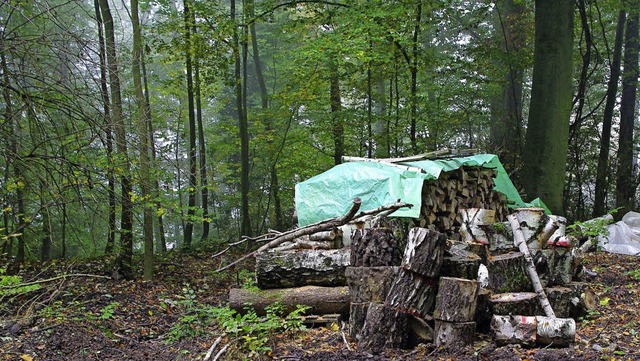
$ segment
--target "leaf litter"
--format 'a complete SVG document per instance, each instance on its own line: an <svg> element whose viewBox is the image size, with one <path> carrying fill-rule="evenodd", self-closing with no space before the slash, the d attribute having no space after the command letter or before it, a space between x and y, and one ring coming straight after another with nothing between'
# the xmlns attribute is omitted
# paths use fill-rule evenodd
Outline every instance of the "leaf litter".
<svg viewBox="0 0 640 361"><path fill-rule="evenodd" d="M118 280L99 278L65 278L22 296L3 299L0 305L0 360L202 360L214 342L224 333L215 323L203 325L200 334L170 341L170 330L185 313L184 304L185 290L189 290L198 303L221 307L227 304L229 288L242 285L242 272L232 271L221 274L214 273L220 262L203 253L184 254L177 253L158 263L155 280L150 282ZM397 360L634 360L640 359L640 265L639 257L603 253L590 253L583 260L584 265L598 274L588 279L598 298L597 307L586 317L577 321L576 343L566 348L526 348L516 345L497 347L489 335L479 334L476 343L452 352L440 349L429 343L423 343L410 350L388 349L376 355L357 349L357 341L344 337L342 327L312 328L292 334L273 334L269 341L270 352L248 354L247 350L230 347L220 360L254 359L263 360L368 360L372 361ZM24 280L41 279L72 273L107 275L112 260L104 259L75 264L57 262L45 265L31 265L20 272ZM227 336L221 344L230 343Z"/></svg>

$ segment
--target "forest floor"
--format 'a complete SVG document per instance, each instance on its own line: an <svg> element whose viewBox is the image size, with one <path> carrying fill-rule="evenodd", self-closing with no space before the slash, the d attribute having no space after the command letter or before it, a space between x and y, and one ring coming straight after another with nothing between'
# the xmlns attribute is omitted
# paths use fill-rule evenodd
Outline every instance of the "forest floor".
<svg viewBox="0 0 640 361"><path fill-rule="evenodd" d="M475 343L463 349L447 352L427 343L410 350L390 350L374 355L357 350L357 343L345 336L339 327L315 328L299 331L271 332L268 326L262 334L238 338L222 337L222 326L210 321L226 305L229 288L251 283L248 271L219 274L214 271L222 260L212 258L210 252L201 251L188 254L175 253L158 262L155 281L149 282L118 280L80 275L109 275L111 260L96 260L79 263L53 263L42 266L25 267L21 272L22 282L39 280L41 288L21 296L5 296L0 301L0 360L203 360L216 340L220 341L213 349L210 360L226 345L230 345L220 356L220 360L258 359L263 360L490 360L640 360L640 262L638 257L595 253L587 255L583 263L598 274L590 280L598 297L598 307L585 319L577 320L576 343L566 348L524 348L516 345L497 347L489 335L480 335ZM77 275L59 278L62 274Z"/></svg>

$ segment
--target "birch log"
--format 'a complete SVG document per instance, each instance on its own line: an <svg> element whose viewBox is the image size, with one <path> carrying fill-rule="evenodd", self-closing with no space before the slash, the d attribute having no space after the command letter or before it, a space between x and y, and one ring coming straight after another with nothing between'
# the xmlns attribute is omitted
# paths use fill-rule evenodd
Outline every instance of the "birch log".
<svg viewBox="0 0 640 361"><path fill-rule="evenodd" d="M532 283L534 290L538 296L541 305L545 313L549 317L555 317L554 312L548 300L545 292L539 278L532 258L527 245L526 240L519 222L517 214L512 214L507 217L513 230L514 237L514 241L525 258L527 272Z"/></svg>

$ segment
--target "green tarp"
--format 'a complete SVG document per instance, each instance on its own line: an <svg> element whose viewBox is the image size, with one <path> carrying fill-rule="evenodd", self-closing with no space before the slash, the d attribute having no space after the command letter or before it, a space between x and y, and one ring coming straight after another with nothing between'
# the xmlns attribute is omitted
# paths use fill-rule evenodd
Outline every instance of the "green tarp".
<svg viewBox="0 0 640 361"><path fill-rule="evenodd" d="M295 188L295 203L299 226L304 226L323 220L344 215L351 208L353 198L359 197L362 201L361 210L373 209L400 201L413 204L412 209L404 208L397 211L392 216L418 218L421 207L422 184L426 180L438 179L441 172L448 172L464 166L479 166L496 170L495 190L505 194L511 207L526 207L530 205L524 203L496 155L490 154L481 154L472 156L438 160L427 160L402 163L402 165L423 169L424 173L397 166L376 162L349 162L334 167L323 173L297 184Z"/></svg>

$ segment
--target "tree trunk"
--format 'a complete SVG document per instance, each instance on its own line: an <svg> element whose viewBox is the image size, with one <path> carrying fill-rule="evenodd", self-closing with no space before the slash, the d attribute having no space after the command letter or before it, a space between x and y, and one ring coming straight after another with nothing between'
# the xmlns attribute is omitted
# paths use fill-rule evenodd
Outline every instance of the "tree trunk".
<svg viewBox="0 0 640 361"><path fill-rule="evenodd" d="M623 37L626 15L625 11L621 10L618 16L612 62L611 62L609 79L607 85L607 93L602 125L602 134L600 140L600 145L595 186L595 193L593 213L593 217L598 217L604 215L606 211L606 198L608 185L609 165L609 157L611 137L611 131L613 118L613 114L617 99L617 95L618 83L620 75Z"/></svg>
<svg viewBox="0 0 640 361"><path fill-rule="evenodd" d="M152 118L150 98L146 68L146 63L144 59L144 51L141 52L142 60L141 64L143 76L145 101L145 107L147 114L147 125L148 139L150 147L150 159L152 164L156 165L156 151ZM166 239L163 216L162 205L159 200L160 196L160 185L157 177L153 177L153 198L157 199L156 204L155 202L156 207L158 230L157 244L156 251L165 252L167 251Z"/></svg>
<svg viewBox="0 0 640 361"><path fill-rule="evenodd" d="M533 290L530 279L527 276L525 260L521 252L513 252L515 253L502 254L497 256L491 257L487 266L489 274L489 281L488 288L492 290L496 293L511 292L524 292Z"/></svg>
<svg viewBox="0 0 640 361"><path fill-rule="evenodd" d="M635 111L639 71L639 54L640 50L639 27L639 15L640 1L634 0L629 3L630 13L626 24L624 54L624 71L622 79L622 91L620 107L620 125L617 157L618 161L616 176L616 207L621 209L616 214L618 218L633 209L634 203L636 183L634 179L633 159L634 143L633 137L634 131Z"/></svg>
<svg viewBox="0 0 640 361"><path fill-rule="evenodd" d="M502 75L500 92L491 101L491 118L490 139L491 145L495 150L506 169L519 169L523 143L522 108L522 93L524 74L524 68L522 63L516 60L525 45L526 35L524 19L526 9L524 4L518 1L508 0L502 0L495 3L499 19L496 25L501 30L496 35L500 37L499 41L503 43L503 49L504 53L502 62L499 60L495 63Z"/></svg>
<svg viewBox="0 0 640 361"><path fill-rule="evenodd" d="M305 286L304 287L266 290L252 290L232 288L229 294L229 302L230 308L245 314L247 305L254 309L258 315L264 315L266 307L278 301L283 306L285 313L289 313L295 310L298 305L309 306L310 308L305 314L348 314L349 310L349 293L347 287L335 287Z"/></svg>
<svg viewBox="0 0 640 361"><path fill-rule="evenodd" d="M204 133L203 116L201 93L200 66L200 56L199 52L194 52L194 79L195 85L196 115L197 131L199 168L200 188L202 215L202 228L201 241L207 241L210 230L209 201L209 192L207 174L207 167L206 146ZM196 34L197 30L195 24L195 12L192 11L191 17L192 25L192 33Z"/></svg>
<svg viewBox="0 0 640 361"><path fill-rule="evenodd" d="M573 67L572 68L574 0L536 0L535 15L535 36L533 82L529 116L524 153L523 185L527 194L530 198L541 197L554 214L562 214L562 200L565 172L571 103Z"/></svg>
<svg viewBox="0 0 640 361"><path fill-rule="evenodd" d="M135 101L137 105L138 112L136 121L138 129L138 135L139 139L138 146L140 165L140 182L141 196L143 200L143 229L144 245L143 268L143 279L148 281L153 278L154 245L153 218L154 218L150 200L152 195L151 190L150 149L147 128L148 121L147 116L146 100L144 96L143 88L141 67L142 59L142 35L139 18L138 0L131 0L131 10L133 30L133 45L132 74L135 91Z"/></svg>
<svg viewBox="0 0 640 361"><path fill-rule="evenodd" d="M400 258L399 247L396 239L391 229L387 228L372 228L361 230L361 237L358 231L358 235L352 239L350 254L351 254L352 266L361 267L396 266L400 264Z"/></svg>
<svg viewBox="0 0 640 361"><path fill-rule="evenodd" d="M262 289L294 287L309 285L326 286L346 286L345 270L349 265L349 253L344 249L337 250L308 250L283 252L275 251L269 251L261 252L256 255L256 274L257 286Z"/></svg>
<svg viewBox="0 0 640 361"><path fill-rule="evenodd" d="M334 143L334 164L338 165L338 164L342 163L342 158L344 155L344 126L341 111L342 106L341 103L341 98L338 67L335 57L332 55L329 64L330 97L331 115L332 131Z"/></svg>
<svg viewBox="0 0 640 361"><path fill-rule="evenodd" d="M112 106L111 120L112 122L112 128L115 132L115 141L118 155L123 163L119 165L122 170L120 175L121 191L121 203L120 240L121 248L117 263L120 272L127 278L132 278L133 234L133 203L131 197L132 191L131 176L130 172L131 166L128 154L126 138L126 133L123 116L119 69L116 52L115 33L112 15L107 0L99 0L101 13L105 29L106 56L109 72Z"/></svg>
<svg viewBox="0 0 640 361"><path fill-rule="evenodd" d="M113 135L107 75L106 52L104 34L104 26L100 9L99 0L94 0L95 13L98 27L99 53L100 65L100 85L103 108L103 113L106 137L106 147L107 159L112 163L113 155ZM108 227L105 254L110 255L114 250L115 246L116 222L116 201L115 186L116 180L113 167L109 166L106 173L107 179L108 207Z"/></svg>
<svg viewBox="0 0 640 361"><path fill-rule="evenodd" d="M188 196L187 213L185 223L183 242L183 247L190 248L192 244L196 202L197 176L197 159L196 136L196 125L195 102L193 76L193 66L192 59L194 48L191 38L192 21L191 8L191 4L189 0L184 0L184 14L183 12L185 49L184 48L185 59L187 88L188 108L188 162L189 166L188 181Z"/></svg>

